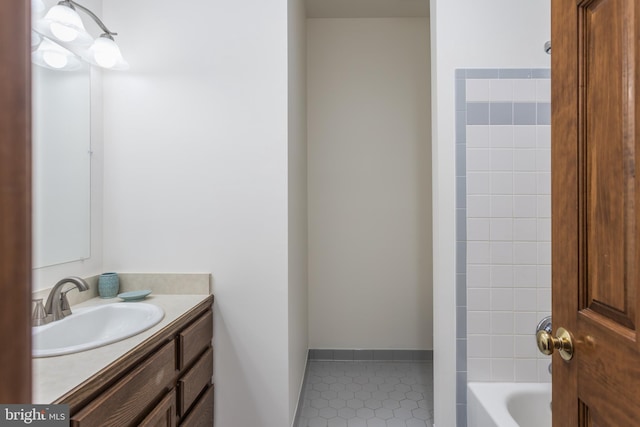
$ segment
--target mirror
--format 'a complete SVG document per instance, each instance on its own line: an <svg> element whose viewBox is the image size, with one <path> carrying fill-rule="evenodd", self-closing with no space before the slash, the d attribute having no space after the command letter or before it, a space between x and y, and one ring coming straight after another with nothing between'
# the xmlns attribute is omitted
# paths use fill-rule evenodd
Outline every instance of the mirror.
<svg viewBox="0 0 640 427"><path fill-rule="evenodd" d="M89 65L83 64L79 70L63 71L50 69L32 64L33 158L33 268L39 268L89 258L90 254L90 162L91 158L90 123L90 95L91 81Z"/></svg>

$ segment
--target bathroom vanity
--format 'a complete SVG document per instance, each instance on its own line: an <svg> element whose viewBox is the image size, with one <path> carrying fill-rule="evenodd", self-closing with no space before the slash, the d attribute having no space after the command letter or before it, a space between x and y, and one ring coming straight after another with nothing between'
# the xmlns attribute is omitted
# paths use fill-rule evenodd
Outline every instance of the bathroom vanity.
<svg viewBox="0 0 640 427"><path fill-rule="evenodd" d="M212 295L160 295L148 297L145 301L162 307L166 315L161 322L148 330L119 342L91 350L62 356L33 359L34 373L38 381L34 385L34 403L56 403L69 404L70 410L71 426L84 427L104 425L117 426L213 426L214 386L212 382L213 364L212 336L213 332ZM99 298L94 298L78 306L111 303Z"/></svg>

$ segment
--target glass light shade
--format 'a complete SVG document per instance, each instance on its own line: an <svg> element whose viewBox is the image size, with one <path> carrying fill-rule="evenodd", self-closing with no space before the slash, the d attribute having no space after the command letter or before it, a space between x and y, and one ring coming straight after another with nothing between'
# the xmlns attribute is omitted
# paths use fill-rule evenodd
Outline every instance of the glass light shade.
<svg viewBox="0 0 640 427"><path fill-rule="evenodd" d="M59 45L45 38L44 38L36 50L32 54L32 62L37 65L51 69L66 71L76 70L81 68L82 64L79 58L70 51Z"/></svg>
<svg viewBox="0 0 640 427"><path fill-rule="evenodd" d="M76 11L67 6L59 4L51 8L44 17L36 22L35 29L44 36L69 44L76 45L87 45L91 43L92 38L87 32L80 17Z"/></svg>
<svg viewBox="0 0 640 427"><path fill-rule="evenodd" d="M129 68L129 64L125 61L117 44L111 39L107 37L98 37L90 47L86 55L83 55L87 60L93 64L107 69L124 70Z"/></svg>

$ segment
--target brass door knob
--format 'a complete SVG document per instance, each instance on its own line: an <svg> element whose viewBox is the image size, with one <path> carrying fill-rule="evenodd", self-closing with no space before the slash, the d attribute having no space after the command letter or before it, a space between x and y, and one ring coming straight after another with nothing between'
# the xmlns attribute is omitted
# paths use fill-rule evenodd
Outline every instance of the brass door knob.
<svg viewBox="0 0 640 427"><path fill-rule="evenodd" d="M563 360L568 361L572 359L574 350L573 342L571 334L564 328L560 327L557 331L557 336L553 337L551 334L543 330L537 332L536 337L539 351L547 355L551 355L556 350L558 350Z"/></svg>

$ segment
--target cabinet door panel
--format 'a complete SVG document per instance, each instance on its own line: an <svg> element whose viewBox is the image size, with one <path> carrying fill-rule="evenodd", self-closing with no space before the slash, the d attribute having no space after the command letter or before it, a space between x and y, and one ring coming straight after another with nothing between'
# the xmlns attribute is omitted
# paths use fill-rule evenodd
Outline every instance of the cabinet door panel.
<svg viewBox="0 0 640 427"><path fill-rule="evenodd" d="M179 396L179 413L181 417L187 412L202 390L206 388L210 383L213 371L213 352L210 347L198 361L178 382Z"/></svg>
<svg viewBox="0 0 640 427"><path fill-rule="evenodd" d="M179 369L181 370L186 367L210 345L213 332L213 323L212 312L210 311L180 333L178 337L179 345Z"/></svg>
<svg viewBox="0 0 640 427"><path fill-rule="evenodd" d="M175 380L177 373L175 369L175 343L171 341L157 351L130 373L76 414L71 417L71 426L76 427L91 427L107 425L123 427L132 425L147 410L148 406L170 387Z"/></svg>
<svg viewBox="0 0 640 427"><path fill-rule="evenodd" d="M182 427L192 427L213 426L214 402L214 386L212 385L199 400L186 418L180 425Z"/></svg>
<svg viewBox="0 0 640 427"><path fill-rule="evenodd" d="M172 389L155 408L139 425L139 427L176 427L176 394L175 389Z"/></svg>

